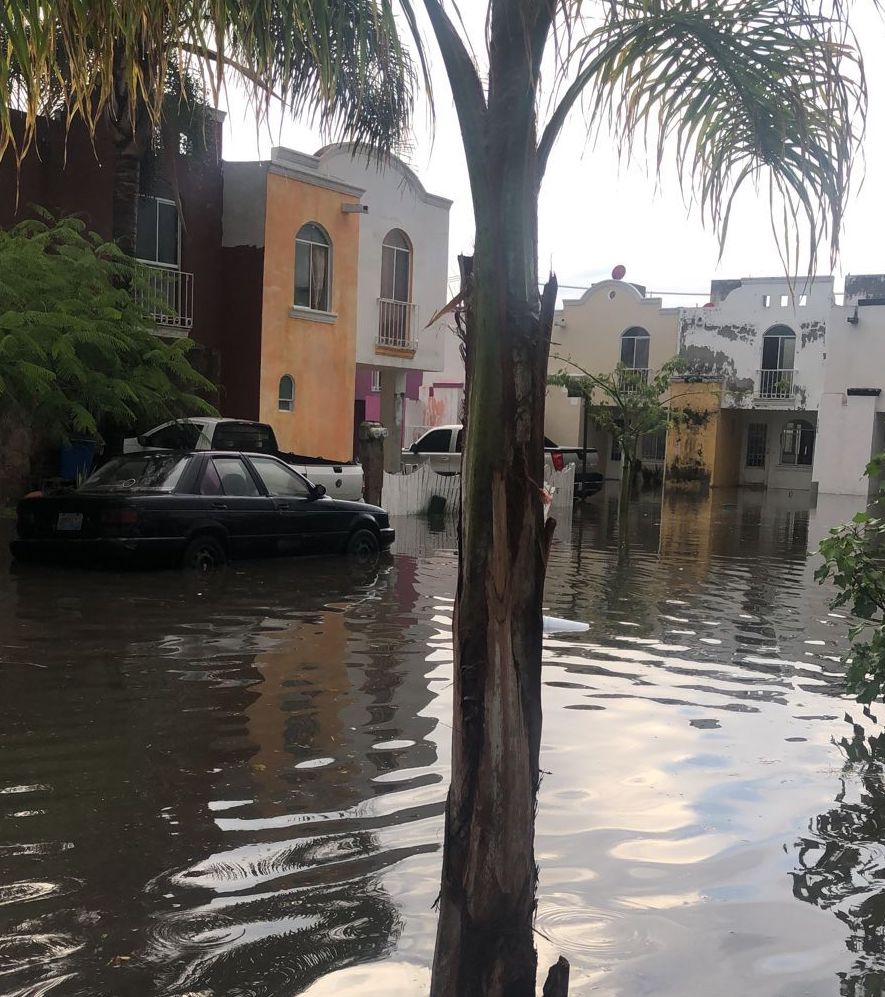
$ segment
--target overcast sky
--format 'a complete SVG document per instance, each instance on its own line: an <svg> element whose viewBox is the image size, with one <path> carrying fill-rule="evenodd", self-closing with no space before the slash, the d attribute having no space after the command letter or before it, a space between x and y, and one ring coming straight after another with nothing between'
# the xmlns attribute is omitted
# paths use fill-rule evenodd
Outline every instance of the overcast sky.
<svg viewBox="0 0 885 997"><path fill-rule="evenodd" d="M712 278L760 277L783 274L770 226L767 196L758 197L748 188L733 213L724 257L719 263L717 239L703 227L698 211L687 212L672 164L658 186L640 150L631 166L619 165L615 153L603 135L595 146L588 144L585 122L579 109L572 116L550 161L540 199L540 270L542 277L552 265L561 284L582 287L608 276L618 262L627 267L627 278L658 292L688 292L677 297L665 296L665 304L703 304ZM864 178L858 169L844 226L837 289L845 273L885 272L885 250L882 179L885 168L885 65L880 55L885 41L885 26L869 0L859 0L854 22L866 49L870 103L865 150ZM453 199L450 228L450 277L457 273L456 254L472 249L474 229L468 182L456 119L439 55L429 38L436 102L436 129L431 137L424 106L418 109L413 146L407 157L429 191ZM235 95L231 98L225 136L225 159L266 158L272 145L280 144L312 153L325 143L322 135L281 114L260 130ZM487 5L470 0L474 12L467 28L476 33L474 48L481 49L482 15ZM580 291L563 287L564 297L579 297ZM819 269L827 269L828 251L822 251Z"/></svg>

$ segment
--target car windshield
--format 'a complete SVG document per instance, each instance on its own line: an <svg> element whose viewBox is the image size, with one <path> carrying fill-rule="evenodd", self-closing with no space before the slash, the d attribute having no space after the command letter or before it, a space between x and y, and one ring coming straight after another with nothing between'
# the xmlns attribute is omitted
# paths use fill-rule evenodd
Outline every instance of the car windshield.
<svg viewBox="0 0 885 997"><path fill-rule="evenodd" d="M168 491L174 489L189 459L170 454L138 454L124 456L111 460L88 478L81 487L81 491L110 491L149 490Z"/></svg>

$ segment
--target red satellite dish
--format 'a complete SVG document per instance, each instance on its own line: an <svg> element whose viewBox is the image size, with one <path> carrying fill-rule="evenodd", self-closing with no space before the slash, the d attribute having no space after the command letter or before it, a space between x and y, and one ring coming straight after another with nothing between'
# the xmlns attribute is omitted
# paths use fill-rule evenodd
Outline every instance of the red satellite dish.
<svg viewBox="0 0 885 997"><path fill-rule="evenodd" d="M703 308L709 309L710 308L714 308L716 303L712 302L708 302L703 305Z"/></svg>
<svg viewBox="0 0 885 997"><path fill-rule="evenodd" d="M626 273L626 266L619 264L613 268L611 276L615 280L621 280L625 277Z"/></svg>

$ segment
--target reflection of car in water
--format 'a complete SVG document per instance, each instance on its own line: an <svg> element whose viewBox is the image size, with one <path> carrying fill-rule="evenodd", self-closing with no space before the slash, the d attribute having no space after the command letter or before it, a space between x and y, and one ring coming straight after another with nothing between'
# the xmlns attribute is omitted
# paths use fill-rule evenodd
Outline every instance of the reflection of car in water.
<svg viewBox="0 0 885 997"><path fill-rule="evenodd" d="M14 556L21 559L177 563L204 571L219 567L230 558L303 553L345 552L360 560L370 561L392 544L395 535L386 513L380 507L329 498L322 485L315 485L273 455L210 451L202 452L151 452L125 455L107 463L76 490L28 496L18 504L17 538L9 545Z"/></svg>

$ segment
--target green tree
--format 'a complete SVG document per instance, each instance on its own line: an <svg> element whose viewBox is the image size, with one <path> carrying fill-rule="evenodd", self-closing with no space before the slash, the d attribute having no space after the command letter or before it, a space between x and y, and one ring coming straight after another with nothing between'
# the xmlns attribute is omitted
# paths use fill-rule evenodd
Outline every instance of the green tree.
<svg viewBox="0 0 885 997"><path fill-rule="evenodd" d="M197 412L215 413L201 395L213 394L215 387L192 367L187 356L194 344L186 338L166 343L154 335L153 305L131 259L115 245L88 231L81 220L70 216L57 222L41 211L41 217L0 233L0 405L15 405L44 436L60 443L75 433L98 437L100 422L108 419L120 425L144 424Z"/></svg>
<svg viewBox="0 0 885 997"><path fill-rule="evenodd" d="M622 532L625 526L630 499L634 491L640 466L640 445L643 437L661 430L687 417L682 410L671 410L671 403L679 397L671 392L672 377L684 368L678 357L665 363L657 373L650 377L645 370L634 370L619 363L612 373L593 374L571 360L566 361L578 374L563 370L547 379L549 384L566 388L582 397L593 422L616 440L622 455L622 472L619 497L619 513Z"/></svg>
<svg viewBox="0 0 885 997"><path fill-rule="evenodd" d="M807 224L811 265L820 239L829 233L834 253L867 98L862 69L848 26L848 0L486 0L484 55L476 58L453 2L397 0L424 64L417 10L424 8L450 83L465 151L476 227L475 249L461 293L466 332L467 416L454 639L453 770L447 806L439 921L432 985L433 997L528 997L534 995L537 961L533 940L537 869L534 857L534 815L540 776L542 597L551 526L544 526L542 508L544 403L556 281L539 291L537 248L539 190L548 161L565 121L578 105L586 108L592 129L610 127L626 155L636 138L650 140L658 166L672 146L683 184L724 239L735 192L745 186L762 188L786 226L780 245L787 256L795 223ZM168 56L143 64L145 52L168 53L169 13L182 48L216 58L213 80L220 84L225 68L245 67L258 101L277 89L296 111L318 109L343 135L390 149L408 119L412 91L395 31L393 0L158 0L150 5L93 0L55 7L76 30L64 33L71 63L71 106L89 120L109 103L117 45L135 92L155 93ZM20 0L0 6L0 24L33 81L53 73L58 56L38 22L29 33L20 26L33 4ZM542 71L561 76L551 114L540 124ZM367 32L384 39L380 59L369 59ZM0 131L8 124L8 95L0 89ZM403 100L389 103L390 83L404 81ZM9 45L0 47L0 88L4 84ZM359 30L339 32L339 18ZM79 37L91 38L88 59ZM24 94L32 121L31 87Z"/></svg>
<svg viewBox="0 0 885 997"><path fill-rule="evenodd" d="M824 562L815 570L815 577L822 584L831 580L837 591L832 601L832 608L847 607L854 618L849 629L850 650L845 658L848 690L861 702L869 703L885 694L885 518L868 511L856 514L850 523L832 529L818 547ZM873 458L866 470L868 477L879 479L885 474L885 452ZM879 502L885 500L885 489L878 492Z"/></svg>

